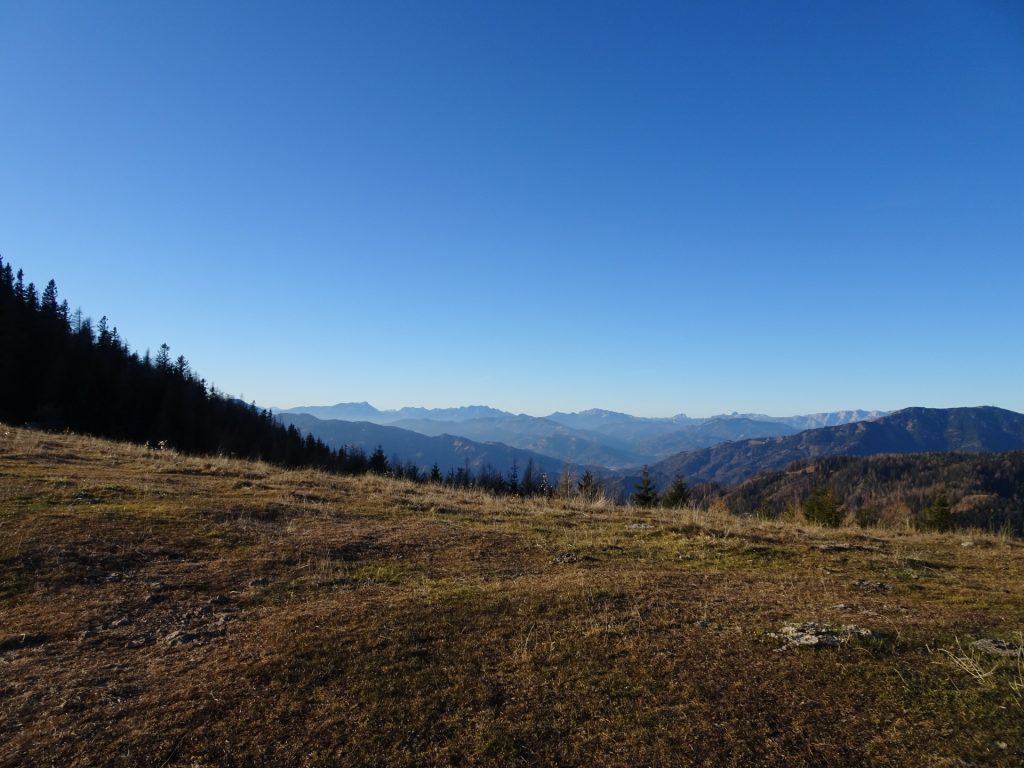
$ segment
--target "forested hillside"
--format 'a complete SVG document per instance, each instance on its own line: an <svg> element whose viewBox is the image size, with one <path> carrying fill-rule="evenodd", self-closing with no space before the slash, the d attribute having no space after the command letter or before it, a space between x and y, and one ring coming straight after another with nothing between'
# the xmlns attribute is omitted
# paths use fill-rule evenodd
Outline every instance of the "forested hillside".
<svg viewBox="0 0 1024 768"><path fill-rule="evenodd" d="M386 446L369 447L340 444L332 447L315 435L303 434L293 425L283 426L269 410L256 408L219 392L193 371L183 354L173 358L166 343L152 357L148 351L139 356L105 316L96 323L60 299L54 279L41 292L18 270L0 260L0 422L57 430L66 430L199 454L211 454L262 460L289 467L309 466L333 472L386 474L465 487L481 487L501 493L547 493L550 489L547 476L538 471L537 483L522 484L511 459L508 467L444 467L448 474L442 476L439 468L403 462ZM522 472L527 471L529 456L524 456Z"/></svg>
<svg viewBox="0 0 1024 768"><path fill-rule="evenodd" d="M141 443L161 444L191 453L221 454L258 459L289 466L309 465L336 471L364 469L366 458L328 449L322 442L277 424L269 412L246 405L219 392L193 371L184 356L173 358L167 345L161 345L155 356L134 352L105 316L96 323L59 298L54 279L41 292L18 271L0 260L0 421L67 430Z"/></svg>
<svg viewBox="0 0 1024 768"><path fill-rule="evenodd" d="M909 522L919 524L926 522L929 512L940 498L949 510L948 526L1024 532L1024 450L999 453L932 453L852 457L838 456L794 463L783 471L768 472L746 481L724 496L729 509L735 513L775 516L804 507L812 495L825 489L839 507L840 516L849 515L862 524Z"/></svg>

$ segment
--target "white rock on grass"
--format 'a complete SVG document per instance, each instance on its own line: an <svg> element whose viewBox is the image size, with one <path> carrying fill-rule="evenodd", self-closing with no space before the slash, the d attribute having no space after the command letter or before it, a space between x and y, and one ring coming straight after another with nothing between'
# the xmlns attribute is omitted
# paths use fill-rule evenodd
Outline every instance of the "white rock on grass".
<svg viewBox="0 0 1024 768"><path fill-rule="evenodd" d="M822 625L812 622L792 625L785 625L777 633L770 633L771 637L782 639L785 643L780 650L789 648L810 647L818 648L825 647L837 647L847 643L854 639L862 639L872 636L871 630L850 625Z"/></svg>

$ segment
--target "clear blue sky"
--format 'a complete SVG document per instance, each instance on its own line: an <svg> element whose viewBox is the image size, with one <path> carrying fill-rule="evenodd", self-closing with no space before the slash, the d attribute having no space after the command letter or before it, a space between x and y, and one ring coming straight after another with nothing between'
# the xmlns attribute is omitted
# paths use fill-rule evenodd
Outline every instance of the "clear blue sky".
<svg viewBox="0 0 1024 768"><path fill-rule="evenodd" d="M0 2L0 253L39 284L56 277L62 296L94 317L105 313L136 349L168 343L222 390L277 407L365 399L381 407L482 403L534 414L601 406L646 415L751 411L785 414L837 409L994 404L1024 412L1024 6L1019 2L509 2L228 3L224 2Z"/></svg>

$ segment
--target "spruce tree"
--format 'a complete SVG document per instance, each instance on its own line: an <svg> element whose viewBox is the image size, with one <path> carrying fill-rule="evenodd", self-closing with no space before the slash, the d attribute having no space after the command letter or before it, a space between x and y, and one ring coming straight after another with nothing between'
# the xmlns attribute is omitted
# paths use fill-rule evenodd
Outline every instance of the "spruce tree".
<svg viewBox="0 0 1024 768"><path fill-rule="evenodd" d="M845 513L831 489L824 485L818 485L803 504L803 509L805 517L808 521L831 527L837 527L842 524Z"/></svg>
<svg viewBox="0 0 1024 768"><path fill-rule="evenodd" d="M507 481L507 491L511 494L519 494L520 490L520 486L517 462L514 457Z"/></svg>
<svg viewBox="0 0 1024 768"><path fill-rule="evenodd" d="M52 278L48 283L42 294L41 305L41 309L45 312L51 314L56 315L58 311L57 290L55 281Z"/></svg>
<svg viewBox="0 0 1024 768"><path fill-rule="evenodd" d="M523 474L521 485L521 491L524 496L530 496L537 492L537 485L535 477L535 470L533 458L529 458Z"/></svg>
<svg viewBox="0 0 1024 768"><path fill-rule="evenodd" d="M581 497L588 501L594 501L599 497L602 491L601 484L588 467L585 471L577 486L578 491Z"/></svg>
<svg viewBox="0 0 1024 768"><path fill-rule="evenodd" d="M387 473L390 469L390 465L381 445L379 444L369 458L369 471L372 473L382 475Z"/></svg>
<svg viewBox="0 0 1024 768"><path fill-rule="evenodd" d="M953 526L953 519L949 499L945 486L939 488L933 496L930 505L926 510L921 521L923 527L928 530L939 531L949 531Z"/></svg>
<svg viewBox="0 0 1024 768"><path fill-rule="evenodd" d="M158 350L155 361L156 367L158 371L165 372L169 370L171 365L170 356L170 348L166 343L162 343Z"/></svg>
<svg viewBox="0 0 1024 768"><path fill-rule="evenodd" d="M681 508L686 506L690 503L691 497L691 493L689 487L681 475L676 475L669 489L664 495L662 499L662 506L672 508Z"/></svg>
<svg viewBox="0 0 1024 768"><path fill-rule="evenodd" d="M650 477L648 465L643 465L640 484L635 488L631 497L631 501L634 506L641 507L651 507L658 503L658 494L655 486Z"/></svg>

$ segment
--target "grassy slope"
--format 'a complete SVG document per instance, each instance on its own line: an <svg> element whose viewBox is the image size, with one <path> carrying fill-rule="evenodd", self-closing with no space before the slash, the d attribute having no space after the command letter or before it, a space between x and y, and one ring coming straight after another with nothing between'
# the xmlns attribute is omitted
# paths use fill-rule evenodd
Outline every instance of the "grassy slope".
<svg viewBox="0 0 1024 768"><path fill-rule="evenodd" d="M586 765L954 765L1018 765L1024 757L1024 723L1018 662L981 657L968 643L978 637L1016 638L1024 626L1024 547L1013 539L907 534L885 531L835 531L703 514L656 512L503 500L377 478L338 478L228 460L189 458L80 437L45 435L0 426L0 765ZM767 635L789 621L840 622L870 628L876 637L837 649L776 651L781 642ZM887 582L889 593L857 590L860 579ZM977 680L962 667L973 659L993 674Z"/></svg>

